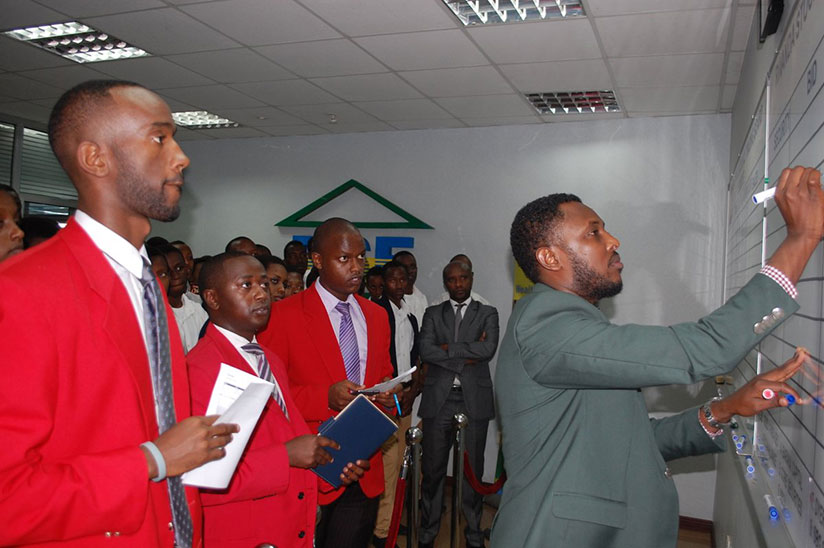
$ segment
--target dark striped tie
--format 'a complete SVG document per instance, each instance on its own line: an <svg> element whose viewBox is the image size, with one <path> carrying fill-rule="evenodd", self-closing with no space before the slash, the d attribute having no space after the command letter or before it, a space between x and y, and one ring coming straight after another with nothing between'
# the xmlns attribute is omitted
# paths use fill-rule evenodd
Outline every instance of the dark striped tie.
<svg viewBox="0 0 824 548"><path fill-rule="evenodd" d="M262 347L256 343L249 343L240 347L245 351L255 356L258 363L258 376L262 379L274 385L272 396L279 405L288 420L289 417L284 398L277 383L274 378L269 364Z"/></svg>
<svg viewBox="0 0 824 548"><path fill-rule="evenodd" d="M352 322L349 303L343 302L339 302L335 308L341 314L341 318L339 328L339 344L345 367L348 380L358 385L361 383L360 376L360 357L357 336Z"/></svg>
<svg viewBox="0 0 824 548"><path fill-rule="evenodd" d="M143 285L144 318L149 359L155 398L158 428L161 434L176 424L171 368L171 361L167 321L164 302L154 274L149 263L144 258L144 266L141 281ZM166 478L171 505L175 537L175 543L178 548L192 548L193 527L185 492L180 476Z"/></svg>

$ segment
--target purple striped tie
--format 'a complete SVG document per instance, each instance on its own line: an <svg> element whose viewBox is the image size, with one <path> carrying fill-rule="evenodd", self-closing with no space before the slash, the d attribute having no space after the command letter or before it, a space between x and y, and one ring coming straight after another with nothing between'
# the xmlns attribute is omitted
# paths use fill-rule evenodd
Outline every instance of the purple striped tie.
<svg viewBox="0 0 824 548"><path fill-rule="evenodd" d="M341 315L339 330L339 343L345 367L347 378L352 382L359 385L361 383L360 366L360 357L357 336L351 319L349 303L343 302L339 302L335 308Z"/></svg>
<svg viewBox="0 0 824 548"><path fill-rule="evenodd" d="M250 343L240 347L245 351L255 356L258 363L258 375L261 379L274 384L273 397L280 407L288 420L289 417L284 398L276 381L271 371L268 361L262 348L258 343Z"/></svg>

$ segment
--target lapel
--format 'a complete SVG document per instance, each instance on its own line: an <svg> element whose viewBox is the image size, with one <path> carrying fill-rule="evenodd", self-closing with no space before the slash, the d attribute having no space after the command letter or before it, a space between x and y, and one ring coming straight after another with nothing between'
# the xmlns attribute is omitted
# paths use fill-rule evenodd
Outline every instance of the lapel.
<svg viewBox="0 0 824 548"><path fill-rule="evenodd" d="M473 322L479 311L480 305L479 301L472 301L466 308L460 327L459 326L458 340L463 341L465 340L465 336L471 322Z"/></svg>
<svg viewBox="0 0 824 548"><path fill-rule="evenodd" d="M326 310L314 284L309 289L300 293L304 312L306 318L309 337L314 344L318 355L333 383L346 378L346 373L339 345Z"/></svg>
<svg viewBox="0 0 824 548"><path fill-rule="evenodd" d="M448 300L441 304L441 314L445 329L444 337L448 338L446 342L453 342L454 337L455 313L450 301Z"/></svg>
<svg viewBox="0 0 824 548"><path fill-rule="evenodd" d="M249 374L257 376L257 372L252 369L244 358L229 341L223 334L219 332L213 324L209 321L205 337L211 340L215 345L221 355L221 359L226 363L236 368Z"/></svg>
<svg viewBox="0 0 824 548"><path fill-rule="evenodd" d="M145 425L149 436L154 437L158 434L151 377L144 339L131 300L117 275L105 257L85 232L71 217L68 224L60 233L84 276L90 295L89 304L91 321L103 318L97 327L105 334L112 348L116 350L119 360L134 380ZM168 321L175 322L172 316Z"/></svg>

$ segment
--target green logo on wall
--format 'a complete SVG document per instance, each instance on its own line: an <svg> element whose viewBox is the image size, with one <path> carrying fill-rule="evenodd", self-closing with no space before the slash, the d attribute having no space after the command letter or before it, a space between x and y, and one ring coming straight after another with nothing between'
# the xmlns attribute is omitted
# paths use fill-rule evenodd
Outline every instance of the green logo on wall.
<svg viewBox="0 0 824 548"><path fill-rule="evenodd" d="M377 193L355 180L351 179L274 225L280 227L318 227L322 221L305 221L301 219L334 200L346 192L352 189L359 191L384 207L406 220L406 222L366 222L352 221L354 225L360 228L422 229L433 229L433 227L424 222Z"/></svg>

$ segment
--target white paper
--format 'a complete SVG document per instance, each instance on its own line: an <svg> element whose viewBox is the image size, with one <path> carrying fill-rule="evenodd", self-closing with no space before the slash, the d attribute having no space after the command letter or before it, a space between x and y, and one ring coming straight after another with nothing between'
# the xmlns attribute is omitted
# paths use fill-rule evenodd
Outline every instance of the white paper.
<svg viewBox="0 0 824 548"><path fill-rule="evenodd" d="M406 381L416 370L416 366L392 379L375 385L369 388L357 391L358 394L375 394L389 391L399 384Z"/></svg>
<svg viewBox="0 0 824 548"><path fill-rule="evenodd" d="M234 434L231 442L225 446L226 454L223 458L205 464L182 475L182 480L185 485L214 489L225 489L228 485L263 409L274 389L274 385L255 376L223 363L220 370L212 392L206 414L210 415L219 414L220 418L214 424L232 423L240 425L240 431Z"/></svg>

